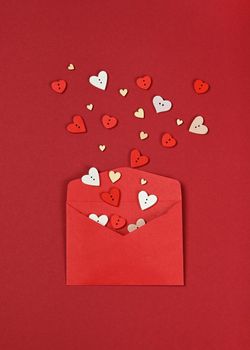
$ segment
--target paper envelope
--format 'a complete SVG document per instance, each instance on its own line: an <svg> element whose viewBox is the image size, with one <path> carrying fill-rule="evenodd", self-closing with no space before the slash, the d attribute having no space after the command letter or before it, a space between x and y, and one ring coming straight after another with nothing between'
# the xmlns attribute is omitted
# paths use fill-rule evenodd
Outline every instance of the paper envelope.
<svg viewBox="0 0 250 350"><path fill-rule="evenodd" d="M84 184L79 178L68 183L67 197L67 285L184 285L183 269L182 205L181 190L180 183L173 179L126 167L113 169L121 174L121 178L114 183L110 182L109 171L100 172L100 186L91 186ZM114 230L109 221L105 227L87 217L93 213L97 215L106 215L110 218L113 214L117 214L126 219L126 225L120 230ZM101 192L108 191L114 187L119 188L121 195L119 206L115 207L104 202L100 196ZM150 208L142 210L138 201L138 195L139 191L146 191L149 195L153 194L157 196L157 202ZM146 224L132 232L128 232L128 225L136 223L138 219L144 219ZM141 184L142 179L147 183Z"/></svg>

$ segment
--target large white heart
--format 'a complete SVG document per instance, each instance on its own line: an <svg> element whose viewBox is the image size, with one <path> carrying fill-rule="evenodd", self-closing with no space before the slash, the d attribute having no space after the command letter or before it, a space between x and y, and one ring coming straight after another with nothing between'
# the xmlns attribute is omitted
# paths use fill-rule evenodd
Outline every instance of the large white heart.
<svg viewBox="0 0 250 350"><path fill-rule="evenodd" d="M156 204L157 200L158 200L157 196L152 194L150 195L145 191L140 191L138 194L138 198L140 206L142 210L145 210L151 207Z"/></svg>
<svg viewBox="0 0 250 350"><path fill-rule="evenodd" d="M106 215L100 215L99 217L95 214L90 214L88 217L92 220L102 225L103 226L105 226L107 224L108 220L108 216Z"/></svg>
<svg viewBox="0 0 250 350"><path fill-rule="evenodd" d="M88 172L88 175L83 175L81 179L84 184L92 186L100 186L100 179L98 170L94 167L91 167Z"/></svg>
<svg viewBox="0 0 250 350"><path fill-rule="evenodd" d="M91 76L89 79L90 84L94 86L99 89L105 90L106 88L107 83L108 79L108 75L107 72L103 71L100 71L97 76Z"/></svg>
<svg viewBox="0 0 250 350"><path fill-rule="evenodd" d="M156 111L158 113L169 111L172 107L172 105L171 101L167 100L165 100L160 96L155 96L153 99L153 104Z"/></svg>
<svg viewBox="0 0 250 350"><path fill-rule="evenodd" d="M132 232L146 224L145 220L142 218L141 218L137 220L135 224L129 224L127 228L128 232Z"/></svg>
<svg viewBox="0 0 250 350"><path fill-rule="evenodd" d="M197 134L201 134L201 135L209 133L208 132L208 127L204 124L204 118L202 116L198 116L194 118L189 128L189 132Z"/></svg>

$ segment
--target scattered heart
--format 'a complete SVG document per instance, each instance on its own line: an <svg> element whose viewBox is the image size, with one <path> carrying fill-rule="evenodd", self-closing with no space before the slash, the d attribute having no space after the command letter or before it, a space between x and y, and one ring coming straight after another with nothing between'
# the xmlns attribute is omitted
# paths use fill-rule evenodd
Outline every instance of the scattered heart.
<svg viewBox="0 0 250 350"><path fill-rule="evenodd" d="M140 151L136 149L134 149L131 151L130 158L130 163L132 168L140 167L149 163L149 157L145 155L141 155Z"/></svg>
<svg viewBox="0 0 250 350"><path fill-rule="evenodd" d="M98 170L94 167L91 167L89 170L87 175L82 176L81 180L84 184L92 186L100 186L100 178Z"/></svg>
<svg viewBox="0 0 250 350"><path fill-rule="evenodd" d="M75 67L71 62L67 67L68 70L70 71L75 70Z"/></svg>
<svg viewBox="0 0 250 350"><path fill-rule="evenodd" d="M128 93L128 89L120 89L119 92L121 96L125 97Z"/></svg>
<svg viewBox="0 0 250 350"><path fill-rule="evenodd" d="M108 216L106 215L100 215L99 217L95 214L89 214L89 216L88 216L90 219L103 226L107 226L106 225L108 222Z"/></svg>
<svg viewBox="0 0 250 350"><path fill-rule="evenodd" d="M143 178L140 180L141 185L143 185L147 184L147 180Z"/></svg>
<svg viewBox="0 0 250 350"><path fill-rule="evenodd" d="M66 90L67 86L67 82L64 80L58 80L51 82L51 86L52 90L60 94L61 94Z"/></svg>
<svg viewBox="0 0 250 350"><path fill-rule="evenodd" d="M87 104L86 107L88 110L92 111L94 107L94 105L92 104Z"/></svg>
<svg viewBox="0 0 250 350"><path fill-rule="evenodd" d="M153 99L153 104L155 109L157 113L165 112L169 111L172 107L172 105L171 101L167 100L165 100L160 96L155 96Z"/></svg>
<svg viewBox="0 0 250 350"><path fill-rule="evenodd" d="M185 122L183 120L178 118L176 121L176 123L179 127L180 126Z"/></svg>
<svg viewBox="0 0 250 350"><path fill-rule="evenodd" d="M138 198L141 209L141 210L145 210L155 205L158 199L156 195L153 194L149 195L148 194L146 191L140 191L138 194Z"/></svg>
<svg viewBox="0 0 250 350"><path fill-rule="evenodd" d="M105 152L106 146L105 145L99 145L99 150L103 152L104 150Z"/></svg>
<svg viewBox="0 0 250 350"><path fill-rule="evenodd" d="M152 78L150 76L146 75L142 77L138 77L136 80L136 83L139 88L147 90L149 89L152 83Z"/></svg>
<svg viewBox="0 0 250 350"><path fill-rule="evenodd" d="M118 123L118 119L115 117L107 115L103 115L102 119L102 123L105 128L110 129L115 127Z"/></svg>
<svg viewBox="0 0 250 350"><path fill-rule="evenodd" d="M206 93L209 89L209 84L199 79L198 79L194 81L193 84L194 89L197 94L201 94Z"/></svg>
<svg viewBox="0 0 250 350"><path fill-rule="evenodd" d="M118 172L116 172L112 170L110 171L109 172L109 177L112 183L114 183L118 181L121 177L121 173L117 171Z"/></svg>
<svg viewBox="0 0 250 350"><path fill-rule="evenodd" d="M167 148L171 148L175 146L177 143L177 142L174 137L172 137L169 133L165 133L162 137L162 145Z"/></svg>
<svg viewBox="0 0 250 350"><path fill-rule="evenodd" d="M144 140L148 138L148 133L147 133L143 131L141 131L139 135L141 140Z"/></svg>
<svg viewBox="0 0 250 350"><path fill-rule="evenodd" d="M126 219L116 214L112 215L110 220L111 224L114 229L119 229L125 226L126 224Z"/></svg>
<svg viewBox="0 0 250 350"><path fill-rule="evenodd" d="M145 220L142 218L141 218L137 220L135 224L129 224L127 228L128 232L132 232L138 229L146 224Z"/></svg>
<svg viewBox="0 0 250 350"><path fill-rule="evenodd" d="M71 133L85 133L87 132L86 127L84 121L81 116L77 115L72 118L73 120L73 122L68 124L67 126L67 130Z"/></svg>
<svg viewBox="0 0 250 350"><path fill-rule="evenodd" d="M95 87L99 89L104 90L106 89L108 79L108 75L107 72L103 71L100 71L97 76L91 76L89 79L90 84Z"/></svg>
<svg viewBox="0 0 250 350"><path fill-rule="evenodd" d="M204 123L204 118L202 116L198 116L194 118L189 128L189 132L197 134L203 135L208 133L208 128Z"/></svg>
<svg viewBox="0 0 250 350"><path fill-rule="evenodd" d="M111 188L109 192L102 192L100 195L101 199L106 203L111 205L114 206L118 207L120 202L120 190L118 188L114 187L112 188Z"/></svg>
<svg viewBox="0 0 250 350"><path fill-rule="evenodd" d="M142 119L144 118L144 112L143 108L138 108L138 110L134 112L134 116L137 118Z"/></svg>

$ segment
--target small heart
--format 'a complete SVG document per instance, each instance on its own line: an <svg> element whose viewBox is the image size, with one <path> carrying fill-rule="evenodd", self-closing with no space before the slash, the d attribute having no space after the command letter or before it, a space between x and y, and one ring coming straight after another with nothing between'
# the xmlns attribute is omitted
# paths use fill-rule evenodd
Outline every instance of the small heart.
<svg viewBox="0 0 250 350"><path fill-rule="evenodd" d="M178 118L176 121L176 123L179 127L180 126L185 122L183 120Z"/></svg>
<svg viewBox="0 0 250 350"><path fill-rule="evenodd" d="M206 93L209 89L209 84L201 80L198 79L194 81L193 84L194 89L197 94L201 94Z"/></svg>
<svg viewBox="0 0 250 350"><path fill-rule="evenodd" d="M105 145L99 145L99 150L103 152L104 150L105 152L106 146Z"/></svg>
<svg viewBox="0 0 250 350"><path fill-rule="evenodd" d="M140 191L138 194L138 198L141 209L141 210L145 210L151 207L156 204L157 200L158 200L157 196L152 194L150 195L145 191Z"/></svg>
<svg viewBox="0 0 250 350"><path fill-rule="evenodd" d="M124 97L128 94L128 90L126 89L120 89L119 91L120 95L122 95Z"/></svg>
<svg viewBox="0 0 250 350"><path fill-rule="evenodd" d="M162 137L162 145L165 147L170 148L174 147L177 143L177 142L169 133L165 133Z"/></svg>
<svg viewBox="0 0 250 350"><path fill-rule="evenodd" d="M97 76L91 76L89 79L90 84L95 87L99 89L104 90L106 89L108 79L108 75L107 72L103 71L100 71Z"/></svg>
<svg viewBox="0 0 250 350"><path fill-rule="evenodd" d="M75 70L75 66L71 63L67 66L67 69L71 71L71 70Z"/></svg>
<svg viewBox="0 0 250 350"><path fill-rule="evenodd" d="M155 96L153 99L153 104L156 111L158 113L169 111L172 107L172 105L171 101L167 100L165 100L160 96Z"/></svg>
<svg viewBox="0 0 250 350"><path fill-rule="evenodd" d="M98 170L94 167L91 167L89 170L87 175L82 176L81 180L84 184L92 186L100 186L100 178Z"/></svg>
<svg viewBox="0 0 250 350"><path fill-rule="evenodd" d="M88 110L92 111L94 107L94 105L92 104L87 104L86 107Z"/></svg>
<svg viewBox="0 0 250 350"><path fill-rule="evenodd" d="M84 121L81 116L77 115L72 118L73 120L73 122L68 124L67 126L67 130L72 133L85 133L87 132L86 127Z"/></svg>
<svg viewBox="0 0 250 350"><path fill-rule="evenodd" d="M152 78L150 76L146 75L142 77L138 77L136 80L136 83L139 88L147 90L148 89L149 89L152 83Z"/></svg>
<svg viewBox="0 0 250 350"><path fill-rule="evenodd" d="M204 123L204 118L202 116L198 116L194 118L189 128L189 132L197 134L203 135L208 133L208 128Z"/></svg>
<svg viewBox="0 0 250 350"><path fill-rule="evenodd" d="M147 180L143 178L140 180L141 185L143 185L147 184Z"/></svg>
<svg viewBox="0 0 250 350"><path fill-rule="evenodd" d="M148 138L148 133L147 133L143 131L141 131L139 135L140 135L140 139L143 140Z"/></svg>
<svg viewBox="0 0 250 350"><path fill-rule="evenodd" d="M145 225L146 223L144 219L142 218L141 218L137 220L135 224L129 224L127 228L128 232L132 232Z"/></svg>
<svg viewBox="0 0 250 350"><path fill-rule="evenodd" d="M67 86L67 82L64 80L58 80L51 82L51 86L52 90L60 94L61 94L65 91Z"/></svg>
<svg viewBox="0 0 250 350"><path fill-rule="evenodd" d="M118 188L112 187L109 192L102 192L100 195L101 198L104 202L113 206L119 206L120 198L120 191Z"/></svg>
<svg viewBox="0 0 250 350"><path fill-rule="evenodd" d="M102 123L105 128L110 129L115 127L118 123L118 119L115 117L107 115L104 115L102 118Z"/></svg>
<svg viewBox="0 0 250 350"><path fill-rule="evenodd" d="M111 170L110 172L109 170L109 177L112 183L114 183L118 181L121 177L121 173L120 172L116 172Z"/></svg>
<svg viewBox="0 0 250 350"><path fill-rule="evenodd" d="M130 161L131 167L136 168L136 167L140 167L149 163L149 157L144 155L141 155L140 151L136 149L133 149L131 152L130 157Z"/></svg>
<svg viewBox="0 0 250 350"><path fill-rule="evenodd" d="M125 226L126 224L126 219L116 214L115 214L111 216L111 221L110 219L111 224L114 229L119 229Z"/></svg>
<svg viewBox="0 0 250 350"><path fill-rule="evenodd" d="M89 214L88 218L89 216L89 218L97 223L101 224L102 226L106 226L106 225L108 221L108 216L106 215L100 215L99 217L95 214Z"/></svg>
<svg viewBox="0 0 250 350"><path fill-rule="evenodd" d="M134 112L134 116L137 118L143 119L144 117L144 112L143 108L138 108L138 110Z"/></svg>

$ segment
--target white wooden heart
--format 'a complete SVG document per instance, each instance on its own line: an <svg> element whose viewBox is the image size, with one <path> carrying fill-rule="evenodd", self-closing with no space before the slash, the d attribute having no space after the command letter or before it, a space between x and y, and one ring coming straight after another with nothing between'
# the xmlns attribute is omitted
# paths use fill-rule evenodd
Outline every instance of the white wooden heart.
<svg viewBox="0 0 250 350"><path fill-rule="evenodd" d="M91 76L89 79L90 84L94 86L99 89L104 90L106 89L108 79L108 75L106 71L100 71L97 76Z"/></svg>
<svg viewBox="0 0 250 350"><path fill-rule="evenodd" d="M94 167L91 167L89 170L87 175L82 176L81 180L84 184L92 186L100 186L100 178L98 170Z"/></svg>
<svg viewBox="0 0 250 350"><path fill-rule="evenodd" d="M148 194L146 191L140 191L138 194L138 198L140 206L142 210L145 210L151 207L156 204L157 200L158 200L157 196L153 194L149 195Z"/></svg>
<svg viewBox="0 0 250 350"><path fill-rule="evenodd" d="M97 216L96 214L92 213L91 215L90 213L88 217L92 220L102 225L102 226L106 226L106 225L108 221L108 217L107 215L103 215Z"/></svg>
<svg viewBox="0 0 250 350"><path fill-rule="evenodd" d="M204 118L202 116L198 116L194 118L189 128L189 132L197 134L203 135L208 133L208 128L204 123Z"/></svg>

